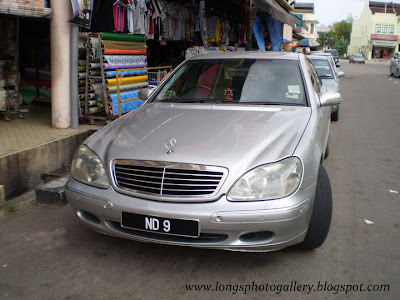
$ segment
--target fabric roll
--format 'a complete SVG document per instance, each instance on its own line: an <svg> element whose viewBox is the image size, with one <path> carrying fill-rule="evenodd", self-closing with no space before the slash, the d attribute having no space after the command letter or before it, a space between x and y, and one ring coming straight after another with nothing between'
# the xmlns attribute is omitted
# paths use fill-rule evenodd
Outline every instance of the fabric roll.
<svg viewBox="0 0 400 300"><path fill-rule="evenodd" d="M86 70L86 66L78 66L78 72L85 72Z"/></svg>
<svg viewBox="0 0 400 300"><path fill-rule="evenodd" d="M128 55L104 55L104 59L105 59L107 63L112 64L120 64L122 65L127 64L131 64L146 63L147 61L147 56L143 55L134 55L136 56Z"/></svg>
<svg viewBox="0 0 400 300"><path fill-rule="evenodd" d="M94 69L98 68L97 69L101 68L102 64L100 63L91 63L89 64L90 68L96 68Z"/></svg>
<svg viewBox="0 0 400 300"><path fill-rule="evenodd" d="M115 41L108 40L104 41L104 48L107 49L111 49L130 50L145 50L147 47L145 43L130 42L122 41Z"/></svg>
<svg viewBox="0 0 400 300"><path fill-rule="evenodd" d="M141 35L137 35L119 34L103 32L101 35L103 40L125 41L138 42L143 42L145 41L145 37Z"/></svg>
<svg viewBox="0 0 400 300"><path fill-rule="evenodd" d="M133 100L125 102L121 102L121 113L124 114L134 110L140 107L146 101L144 101L140 99L135 99L137 100ZM120 93L120 101L138 98L139 94L139 90L135 90L133 91L132 91ZM118 115L119 113L118 96L118 94L110 94L109 96L112 103L112 111L114 116Z"/></svg>
<svg viewBox="0 0 400 300"><path fill-rule="evenodd" d="M125 64L121 65L115 64L109 64L107 63L104 66L106 71L107 70L124 69L144 68L148 65L144 63L134 64Z"/></svg>
<svg viewBox="0 0 400 300"><path fill-rule="evenodd" d="M102 108L98 107L89 107L88 109L88 113L90 114L94 114L99 112L102 111Z"/></svg>
<svg viewBox="0 0 400 300"><path fill-rule="evenodd" d="M79 79L83 79L86 78L86 73L78 73L78 77Z"/></svg>
<svg viewBox="0 0 400 300"><path fill-rule="evenodd" d="M146 50L129 50L111 49L105 49L104 52L104 54L117 54L115 55L121 54L125 54L140 55L144 55L146 54Z"/></svg>
<svg viewBox="0 0 400 300"><path fill-rule="evenodd" d="M119 87L120 91L124 91L129 90L139 89L143 88L148 87L148 82L143 82L139 83L129 84L124 85L120 85ZM107 88L107 91L113 93L117 92L117 86L111 86Z"/></svg>
<svg viewBox="0 0 400 300"><path fill-rule="evenodd" d="M119 84L123 85L127 84L131 84L135 83L144 82L148 80L148 76L147 75L145 76L141 76L127 77L119 78ZM108 79L106 80L109 86L115 86L117 83L116 77L112 79Z"/></svg>
<svg viewBox="0 0 400 300"><path fill-rule="evenodd" d="M97 106L97 101L95 100L89 100L88 103L89 108L90 107Z"/></svg>
<svg viewBox="0 0 400 300"><path fill-rule="evenodd" d="M120 71L119 70L118 75L122 77L124 76L141 75L145 75L147 74L147 70L134 70L130 71ZM108 78L116 77L116 71L109 71L105 73Z"/></svg>

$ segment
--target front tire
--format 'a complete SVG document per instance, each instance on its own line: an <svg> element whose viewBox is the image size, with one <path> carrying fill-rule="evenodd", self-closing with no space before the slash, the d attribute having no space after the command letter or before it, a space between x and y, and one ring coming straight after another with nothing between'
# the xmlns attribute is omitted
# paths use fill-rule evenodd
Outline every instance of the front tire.
<svg viewBox="0 0 400 300"><path fill-rule="evenodd" d="M321 165L319 170L318 179L314 203L312 214L309 226L306 236L303 242L297 245L297 248L305 250L313 250L320 247L325 241L328 235L330 227L332 216L332 194L330 181L327 173L323 166Z"/></svg>

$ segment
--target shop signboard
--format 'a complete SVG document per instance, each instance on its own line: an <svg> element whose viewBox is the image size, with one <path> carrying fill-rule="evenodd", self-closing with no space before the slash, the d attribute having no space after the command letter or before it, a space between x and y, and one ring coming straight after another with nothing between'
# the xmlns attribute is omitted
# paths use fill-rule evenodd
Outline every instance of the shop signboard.
<svg viewBox="0 0 400 300"><path fill-rule="evenodd" d="M392 41L397 41L398 39L398 35L382 34L372 34L371 36L371 40L375 40Z"/></svg>
<svg viewBox="0 0 400 300"><path fill-rule="evenodd" d="M387 41L377 40L373 40L372 43L374 46L387 47L395 47L397 46L397 42L393 41Z"/></svg>
<svg viewBox="0 0 400 300"><path fill-rule="evenodd" d="M71 0L74 16L70 21L70 22L81 26L86 28L90 28L92 15L93 11L93 6L94 0Z"/></svg>

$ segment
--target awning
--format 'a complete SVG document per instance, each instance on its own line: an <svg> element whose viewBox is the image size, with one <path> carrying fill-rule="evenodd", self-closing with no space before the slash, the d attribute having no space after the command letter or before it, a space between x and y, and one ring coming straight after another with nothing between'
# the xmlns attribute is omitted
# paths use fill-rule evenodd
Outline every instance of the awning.
<svg viewBox="0 0 400 300"><path fill-rule="evenodd" d="M293 31L293 36L296 40L301 41L299 40L305 39L305 37L301 35L294 30Z"/></svg>
<svg viewBox="0 0 400 300"><path fill-rule="evenodd" d="M49 8L44 8L36 5L35 6L33 1L32 3L34 4L30 5L24 5L18 4L18 2L11 1L3 2L0 1L0 13L19 16L30 17L49 18L51 15L51 9Z"/></svg>
<svg viewBox="0 0 400 300"><path fill-rule="evenodd" d="M253 4L261 11L262 11L268 14L273 18L277 20L287 24L293 27L296 25L296 21L294 17L292 16L287 12L278 4L277 4L275 0L254 0Z"/></svg>

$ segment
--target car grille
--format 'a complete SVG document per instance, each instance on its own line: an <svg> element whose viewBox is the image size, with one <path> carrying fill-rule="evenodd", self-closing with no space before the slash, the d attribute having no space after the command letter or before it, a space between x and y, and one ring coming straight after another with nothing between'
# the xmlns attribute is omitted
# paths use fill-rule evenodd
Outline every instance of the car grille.
<svg viewBox="0 0 400 300"><path fill-rule="evenodd" d="M226 175L227 171L225 168L218 167L190 164L170 163L145 161L118 160L114 162L114 177L117 188L136 194L140 194L167 197L188 197L211 196L216 194Z"/></svg>

